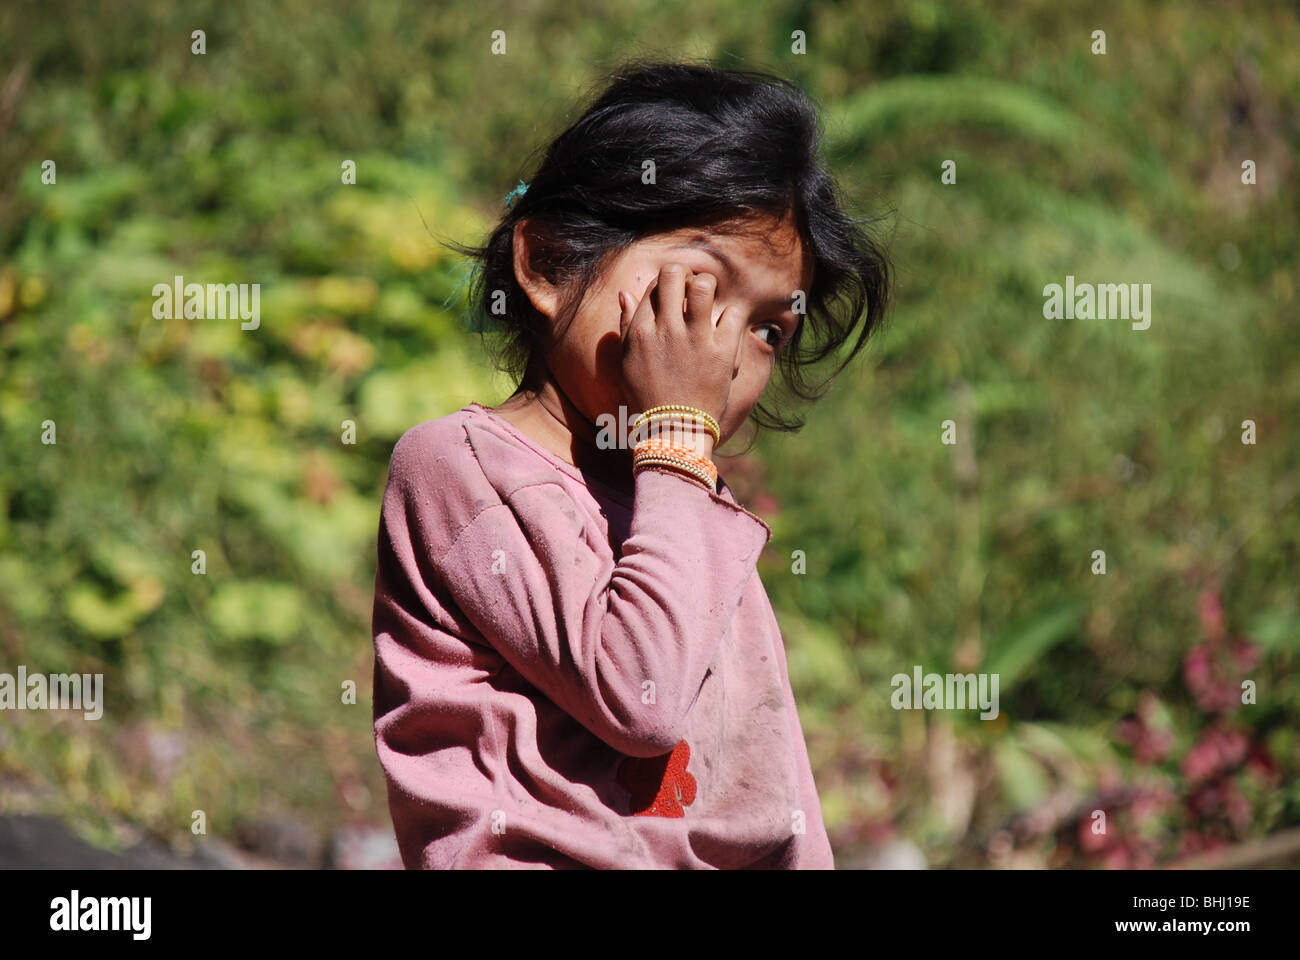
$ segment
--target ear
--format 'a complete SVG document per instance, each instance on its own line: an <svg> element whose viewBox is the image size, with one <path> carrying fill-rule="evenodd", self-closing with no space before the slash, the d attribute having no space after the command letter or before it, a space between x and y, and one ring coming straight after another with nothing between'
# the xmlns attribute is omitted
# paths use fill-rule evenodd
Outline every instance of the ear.
<svg viewBox="0 0 1300 960"><path fill-rule="evenodd" d="M545 269L538 269L537 265L545 263L549 238L539 222L525 219L515 225L513 240L514 271L517 282L535 308L550 321L554 321L559 310L560 289Z"/></svg>

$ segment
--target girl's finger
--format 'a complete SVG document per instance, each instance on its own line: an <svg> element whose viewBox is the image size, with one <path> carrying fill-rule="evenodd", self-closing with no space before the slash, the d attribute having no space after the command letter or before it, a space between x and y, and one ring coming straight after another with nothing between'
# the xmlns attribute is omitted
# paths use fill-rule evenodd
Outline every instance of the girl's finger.
<svg viewBox="0 0 1300 960"><path fill-rule="evenodd" d="M652 327L654 323L654 292L657 281L653 279L638 302L631 294L623 293L627 303L626 310L631 311L626 314L626 321L621 330L621 335L624 339L634 326L645 326Z"/></svg>
<svg viewBox="0 0 1300 960"><path fill-rule="evenodd" d="M712 315L717 285L717 278L707 273L694 273L686 283L686 298L685 321L688 328L707 331L711 333L713 328Z"/></svg>
<svg viewBox="0 0 1300 960"><path fill-rule="evenodd" d="M721 314L714 332L714 341L719 353L733 360L739 355L741 341L747 327L744 312L729 305Z"/></svg>
<svg viewBox="0 0 1300 960"><path fill-rule="evenodd" d="M618 294L618 299L620 310L620 340L625 340L635 312L636 303L630 295L621 289Z"/></svg>
<svg viewBox="0 0 1300 960"><path fill-rule="evenodd" d="M661 266L656 293L658 308L655 312L655 325L679 328L685 325L684 309L687 272L684 266L674 263L669 263Z"/></svg>

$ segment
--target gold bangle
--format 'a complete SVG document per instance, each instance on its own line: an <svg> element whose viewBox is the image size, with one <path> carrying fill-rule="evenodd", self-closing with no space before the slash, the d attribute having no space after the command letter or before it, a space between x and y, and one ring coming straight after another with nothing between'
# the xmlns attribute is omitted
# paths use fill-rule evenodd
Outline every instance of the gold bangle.
<svg viewBox="0 0 1300 960"><path fill-rule="evenodd" d="M702 428L712 436L715 446L720 444L720 431L715 422L708 418L692 413L680 412L661 412L649 415L645 415L633 424L632 430L634 434L639 432L642 427L666 421L673 421L684 424L692 424ZM692 425L693 430L698 428Z"/></svg>
<svg viewBox="0 0 1300 960"><path fill-rule="evenodd" d="M684 406L679 403L664 403L664 405L643 410L636 420L632 420L632 431L636 432L641 425L652 423L656 420L686 420L701 424L714 438L714 445L723 443L723 432L717 421L700 408Z"/></svg>
<svg viewBox="0 0 1300 960"><path fill-rule="evenodd" d="M689 469L692 474L709 484L711 488L716 489L716 476L711 471L707 472L686 461L668 457L650 457L638 462L634 467L634 471L646 465L669 465Z"/></svg>
<svg viewBox="0 0 1300 960"><path fill-rule="evenodd" d="M705 479L685 470L672 465L653 463L639 469L634 473L640 473L649 470L672 473L702 488L716 493L716 488L708 483Z"/></svg>
<svg viewBox="0 0 1300 960"><path fill-rule="evenodd" d="M681 459L665 456L647 456L641 458L634 463L634 474L648 468L655 467L666 467L694 478L707 488L716 492L716 487L702 471L690 463Z"/></svg>
<svg viewBox="0 0 1300 960"><path fill-rule="evenodd" d="M642 412L631 425L633 430L640 426L643 421L648 422L653 415L670 413L689 414L694 416L683 419L691 419L706 425L710 432L714 437L716 443L720 443L720 427L716 419L705 411L682 404L663 404L648 409Z"/></svg>
<svg viewBox="0 0 1300 960"><path fill-rule="evenodd" d="M717 421L707 412L694 407L680 404L665 404L652 407L642 412L638 419L654 414L665 412L678 412L695 414L702 418L708 423L717 426Z"/></svg>

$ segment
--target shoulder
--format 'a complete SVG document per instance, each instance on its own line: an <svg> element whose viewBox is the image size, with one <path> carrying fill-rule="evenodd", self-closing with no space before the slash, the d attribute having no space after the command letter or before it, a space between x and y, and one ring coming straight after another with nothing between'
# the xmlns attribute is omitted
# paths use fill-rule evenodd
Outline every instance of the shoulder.
<svg viewBox="0 0 1300 960"><path fill-rule="evenodd" d="M462 461L473 458L465 428L470 412L462 410L449 415L421 423L408 429L397 441L392 452L389 471L390 481L412 479L428 475L428 471L442 461Z"/></svg>
<svg viewBox="0 0 1300 960"><path fill-rule="evenodd" d="M417 530L434 549L448 545L459 531L484 510L501 503L486 478L469 441L466 429L471 413L462 409L449 415L421 423L408 429L395 443L390 459L383 509L388 521Z"/></svg>
<svg viewBox="0 0 1300 960"><path fill-rule="evenodd" d="M548 485L560 493L563 489L560 475L554 466L512 436L486 414L468 407L452 414L418 424L405 432L395 444L390 462L388 482L389 496L396 495L421 512L438 514L454 526L465 525L489 508L511 502L521 489Z"/></svg>
<svg viewBox="0 0 1300 960"><path fill-rule="evenodd" d="M395 444L390 465L390 474L427 476L429 469L442 462L442 469L473 465L496 486L500 487L503 499L513 488L540 483L559 483L560 475L554 466L527 446L486 412L469 406L452 414L418 424L405 432Z"/></svg>

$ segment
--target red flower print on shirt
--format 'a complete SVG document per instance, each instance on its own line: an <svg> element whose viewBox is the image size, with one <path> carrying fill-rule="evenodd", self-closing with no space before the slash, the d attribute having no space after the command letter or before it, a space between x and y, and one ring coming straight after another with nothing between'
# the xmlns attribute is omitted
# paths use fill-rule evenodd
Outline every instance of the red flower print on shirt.
<svg viewBox="0 0 1300 960"><path fill-rule="evenodd" d="M697 785L695 778L686 768L690 757L690 746L683 738L672 752L658 757L644 758L625 757L620 765L617 777L618 783L631 793L631 810L634 815L679 818L686 816L682 804L690 805L696 797Z"/></svg>

